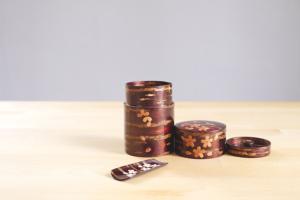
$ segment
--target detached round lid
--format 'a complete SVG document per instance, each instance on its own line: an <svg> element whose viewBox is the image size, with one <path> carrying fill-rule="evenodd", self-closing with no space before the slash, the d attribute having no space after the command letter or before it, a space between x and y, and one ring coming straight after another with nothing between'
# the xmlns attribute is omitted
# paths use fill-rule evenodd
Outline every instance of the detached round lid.
<svg viewBox="0 0 300 200"><path fill-rule="evenodd" d="M226 143L227 148L227 152L232 155L241 157L254 158L262 157L266 156L270 154L271 142L267 140L262 138L250 137L235 137L227 140Z"/></svg>
<svg viewBox="0 0 300 200"><path fill-rule="evenodd" d="M174 126L176 126L176 130L180 132L184 132L201 133L214 133L222 131L225 131L226 127L226 125L220 122L213 121L199 120L195 120L193 121L186 121L178 123Z"/></svg>

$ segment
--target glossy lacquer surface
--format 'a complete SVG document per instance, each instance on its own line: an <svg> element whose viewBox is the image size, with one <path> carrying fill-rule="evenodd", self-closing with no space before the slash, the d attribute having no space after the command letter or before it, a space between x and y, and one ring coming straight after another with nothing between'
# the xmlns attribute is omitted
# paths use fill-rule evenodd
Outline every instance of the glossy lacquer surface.
<svg viewBox="0 0 300 200"><path fill-rule="evenodd" d="M134 156L146 157L167 155L172 152L173 148L174 118L174 104L172 98L172 84L168 82L158 81L137 81L135 82L128 82L126 85L126 101L124 104L125 116L124 120L125 128L125 148L127 153Z"/></svg>
<svg viewBox="0 0 300 200"><path fill-rule="evenodd" d="M225 153L226 129L226 125L220 122L213 121L197 120L187 121L181 122L176 124L175 149L176 154L184 157L198 159L202 159L215 158L220 156Z"/></svg>

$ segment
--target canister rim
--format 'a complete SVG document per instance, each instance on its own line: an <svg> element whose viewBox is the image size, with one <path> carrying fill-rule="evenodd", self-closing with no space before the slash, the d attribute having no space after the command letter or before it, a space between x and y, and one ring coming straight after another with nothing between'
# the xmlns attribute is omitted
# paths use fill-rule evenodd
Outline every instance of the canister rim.
<svg viewBox="0 0 300 200"><path fill-rule="evenodd" d="M131 89L136 89L152 87L157 88L168 87L172 87L172 83L171 82L163 81L159 81L149 80L147 81L135 81L127 82L126 84L126 88Z"/></svg>
<svg viewBox="0 0 300 200"><path fill-rule="evenodd" d="M238 136L240 137L235 137L229 138L226 142L227 145L234 149L235 148L239 148L244 149L242 148L249 149L254 149L267 148L271 146L271 142L270 141L263 138L254 137L246 136ZM250 144L251 142L254 144L245 146L245 143L248 141Z"/></svg>
<svg viewBox="0 0 300 200"><path fill-rule="evenodd" d="M186 121L180 122L175 124L176 130L180 132L203 134L207 134L226 131L226 126L224 123L215 121L205 120L189 120L191 121Z"/></svg>

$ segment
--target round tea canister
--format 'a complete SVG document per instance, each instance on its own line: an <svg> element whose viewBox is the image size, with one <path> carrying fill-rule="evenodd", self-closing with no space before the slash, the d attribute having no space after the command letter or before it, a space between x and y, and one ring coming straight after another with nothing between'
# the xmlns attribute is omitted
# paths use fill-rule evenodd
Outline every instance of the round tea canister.
<svg viewBox="0 0 300 200"><path fill-rule="evenodd" d="M175 126L176 131L175 134L175 153L181 156L189 158L198 159L205 159L218 157L224 154L225 150L226 132L226 125L222 123L213 121L197 120L192 121L188 121L177 123Z"/></svg>

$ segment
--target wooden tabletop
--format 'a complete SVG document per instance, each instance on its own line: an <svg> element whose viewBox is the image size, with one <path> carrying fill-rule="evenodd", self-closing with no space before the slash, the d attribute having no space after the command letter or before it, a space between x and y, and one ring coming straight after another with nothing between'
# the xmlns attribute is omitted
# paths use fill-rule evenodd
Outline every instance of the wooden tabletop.
<svg viewBox="0 0 300 200"><path fill-rule="evenodd" d="M157 199L222 199L261 199L265 200L284 199L300 199L300 102L238 102L216 103L198 102L177 102L175 106L175 121L202 119L220 121L227 124L227 138L238 136L255 136L265 138L272 142L271 156L262 158L250 159L235 157L228 155L208 160L196 160L170 155L156 158L159 160L169 162L167 166L126 182L118 182L110 176L110 169L126 164L144 159L127 155L124 151L123 120L123 104L119 102L0 102L0 195L3 200L17 199L40 200L78 200L119 199L117 200L134 199L150 200Z"/></svg>

